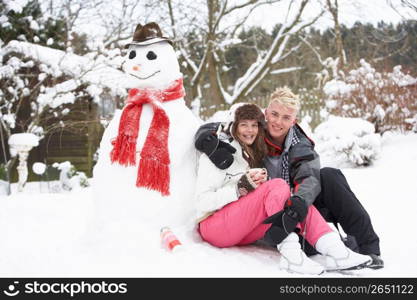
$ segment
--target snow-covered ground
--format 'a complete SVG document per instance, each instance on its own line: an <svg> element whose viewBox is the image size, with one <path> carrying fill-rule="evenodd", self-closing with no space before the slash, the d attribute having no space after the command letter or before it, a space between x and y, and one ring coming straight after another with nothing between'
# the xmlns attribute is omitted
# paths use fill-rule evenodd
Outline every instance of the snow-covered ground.
<svg viewBox="0 0 417 300"><path fill-rule="evenodd" d="M182 250L172 254L159 246L159 229L140 220L132 221L109 222L106 229L98 228L94 221L95 205L91 188L63 193L46 193L37 182L27 184L23 193L17 193L15 183L12 187L13 192L11 196L0 196L0 276L5 277L164 277L306 277L279 270L278 266L279 254L276 250L257 246L236 247L227 249L217 249L203 242L189 224L172 229L184 245ZM392 134L384 136L380 158L371 166L343 170L354 192L371 215L375 229L381 240L382 256L385 262L385 268L378 270L367 269L343 274L337 273L326 273L320 277L356 276L373 277L417 277L417 236L415 232L417 225L417 134Z"/></svg>

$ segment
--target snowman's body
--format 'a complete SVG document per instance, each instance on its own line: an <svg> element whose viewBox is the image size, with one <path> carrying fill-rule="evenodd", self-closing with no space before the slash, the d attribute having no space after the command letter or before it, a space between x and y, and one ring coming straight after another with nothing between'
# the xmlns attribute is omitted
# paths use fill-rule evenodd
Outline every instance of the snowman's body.
<svg viewBox="0 0 417 300"><path fill-rule="evenodd" d="M190 221L193 205L194 190L196 175L197 152L194 147L194 135L201 122L186 106L183 97L158 104L165 112L169 119L168 149L170 160L170 190L168 196L163 196L160 192L146 188L136 186L141 151L146 140L154 114L154 110L150 104L144 104L142 109L136 146L136 166L123 166L116 162L111 163L110 154L113 148L112 142L118 135L119 125L122 111L116 111L115 116L104 132L100 145L98 161L94 169L94 187L95 205L98 219L105 223L114 224L119 222L144 223L158 228L168 225L178 225ZM176 80L182 77L174 50L168 42L163 41L144 46L130 45L124 70L136 79L134 88L141 89L164 90Z"/></svg>

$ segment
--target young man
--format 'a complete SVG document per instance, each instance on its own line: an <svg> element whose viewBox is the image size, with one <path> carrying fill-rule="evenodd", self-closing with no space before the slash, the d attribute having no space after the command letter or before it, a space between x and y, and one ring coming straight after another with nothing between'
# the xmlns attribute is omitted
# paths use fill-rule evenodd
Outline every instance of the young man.
<svg viewBox="0 0 417 300"><path fill-rule="evenodd" d="M297 114L300 108L299 98L287 88L278 88L271 96L269 104L265 111L267 135L265 139L268 149L268 155L264 161L270 178L282 178L292 187L292 195L286 204L284 210L268 218L264 223L272 223L271 229L265 234L264 240L275 244L284 238L290 232L295 230L294 224L305 219L307 207L314 204L328 222L340 225L348 236L352 250L371 256L372 261L367 267L375 269L382 268L384 264L380 256L379 239L373 228L369 215L351 190L344 176L340 170L332 168L320 168L319 156L314 149L314 142L310 140L296 122ZM221 169L227 168L233 161L233 150L217 136L219 123L211 123L201 126L196 135L195 145L198 150L206 153L214 164ZM306 252L312 247L307 246ZM312 250L309 254L315 254Z"/></svg>

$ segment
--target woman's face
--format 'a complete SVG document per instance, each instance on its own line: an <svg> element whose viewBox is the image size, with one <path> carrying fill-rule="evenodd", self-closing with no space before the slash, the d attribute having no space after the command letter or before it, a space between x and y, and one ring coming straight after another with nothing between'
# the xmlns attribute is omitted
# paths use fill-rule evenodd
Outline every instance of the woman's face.
<svg viewBox="0 0 417 300"><path fill-rule="evenodd" d="M258 122L255 120L241 120L238 125L237 128L237 137L246 145L252 145L256 138L259 130L258 126Z"/></svg>

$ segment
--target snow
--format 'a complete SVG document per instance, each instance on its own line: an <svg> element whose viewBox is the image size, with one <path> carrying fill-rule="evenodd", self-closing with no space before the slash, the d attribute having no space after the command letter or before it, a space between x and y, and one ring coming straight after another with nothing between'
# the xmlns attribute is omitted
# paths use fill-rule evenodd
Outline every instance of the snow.
<svg viewBox="0 0 417 300"><path fill-rule="evenodd" d="M156 192L134 187L138 166L126 168L109 162L110 143L117 134L121 111L116 111L114 118L105 131L99 151L100 155L89 187L82 188L79 182L81 177L67 177L71 166L69 161L56 166L61 170L61 181L68 182L69 189L56 188L57 183L48 183L49 188L45 189L45 182L28 182L23 192L17 193L17 184L13 184L11 196L0 195L0 235L2 239L0 246L0 275L4 277L42 277L91 276L180 277L187 276L202 277L306 277L302 275L289 274L278 269L279 253L274 249L257 246L235 247L228 249L217 249L202 241L190 217L193 206L194 170L197 161L192 139L199 122L186 107L183 98L163 105L171 123L169 145L171 156L172 197L163 198ZM318 131L320 150L325 166L341 166L354 191L370 214L375 228L381 239L382 254L387 267L379 271L365 270L350 272L351 276L401 277L417 275L416 240L412 229L417 228L416 213L417 209L415 177L417 166L417 134L398 134L388 132L378 140L367 123L345 120L327 124L323 132ZM167 43L156 43L145 48L133 47L138 53L137 58L144 57L149 49L153 49L162 60L162 71L151 65L146 65L135 75L146 76L156 71L159 75L144 83L126 73L131 73L135 62L128 62L123 65L125 73L117 69L121 64L120 50L116 49L106 57L93 54L82 56L22 41L12 41L0 51L0 57L15 51L32 60L25 62L14 56L0 67L0 78L11 77L22 67L40 63L39 81L47 78L47 74L58 76L64 74L75 78L51 87L40 86L41 93L37 100L40 106L58 107L64 103L72 103L75 99L73 92L82 83L88 84L87 91L96 101L105 87L111 89L111 93L122 95L130 87L163 88L167 83L181 76L174 51L166 52ZM350 142L364 147L365 151L376 149L377 155L371 151L372 165L355 169L344 157L340 160L329 152L329 139L334 150L343 150ZM170 226L183 244L181 251L169 253L160 244L159 232L162 226ZM222 91L230 105L239 91L245 88L263 62L260 57L237 82L232 95ZM142 148L153 114L149 105L143 106L137 150ZM324 86L329 97L339 93L348 93L355 87L334 79ZM402 73L401 66L396 66L391 79L401 86L416 83L417 79ZM38 138L31 133L11 136L12 143L38 145ZM370 66L361 61L363 68L357 70L365 74L365 80L378 82L379 78ZM28 1L6 1L6 10L20 11ZM228 113L219 111L209 121L231 119ZM43 163L35 163L31 168L40 176L46 167ZM14 127L14 114L1 114L2 119ZM24 81L16 81L16 87L9 87L10 93L17 93L17 88L24 88ZM382 120L386 112L382 107L375 107L375 112ZM273 18L261 17L276 23L276 10L268 6ZM329 272L322 277L349 276ZM197 70L187 54L183 53L189 65ZM279 60L284 50L282 46L274 61ZM40 25L32 19L31 28L35 29ZM399 200L403 209L392 209ZM295 68L287 68L271 72L291 71ZM46 44L51 45L54 41L51 37ZM360 143L360 138L372 137ZM354 154L353 164L359 159ZM237 43L236 39L227 43ZM77 184L69 180L78 180Z"/></svg>
<svg viewBox="0 0 417 300"><path fill-rule="evenodd" d="M123 65L123 69L127 74L131 74L137 78L147 78L146 80L141 79L137 79L135 87L148 88L164 88L169 85L172 81L181 77L182 76L177 59L176 54L171 45L166 42L160 42L153 44L144 46L130 45L128 51L129 53L134 51L136 55L133 59L127 59ZM158 57L154 60L148 60L146 57L150 50ZM141 67L136 70L132 68L140 66Z"/></svg>
<svg viewBox="0 0 417 300"><path fill-rule="evenodd" d="M100 102L100 95L102 94L103 90L103 89L98 86L94 85L91 85L87 87L86 90L90 96L92 96L95 102L98 103Z"/></svg>
<svg viewBox="0 0 417 300"><path fill-rule="evenodd" d="M12 10L16 13L21 13L23 9L27 4L30 1L26 0L4 0L4 3L6 7L6 11L10 11Z"/></svg>
<svg viewBox="0 0 417 300"><path fill-rule="evenodd" d="M392 79L397 85L402 86L412 85L416 83L417 83L417 78L415 78L411 76L408 74L403 74L401 70L402 69L402 65L398 65L394 67L393 70L392 74L390 74L390 79Z"/></svg>
<svg viewBox="0 0 417 300"><path fill-rule="evenodd" d="M13 114L1 114L0 112L0 115L4 121L5 122L9 125L10 128L14 128L15 126L15 114L11 113Z"/></svg>
<svg viewBox="0 0 417 300"><path fill-rule="evenodd" d="M64 161L66 162L58 163L53 163L55 164L51 165L59 170L64 171L69 171L69 170L71 167L72 166L70 162L68 161Z"/></svg>
<svg viewBox="0 0 417 300"><path fill-rule="evenodd" d="M46 47L26 42L11 41L1 50L1 55L5 55L12 52L22 53L26 57L31 58L43 64L40 68L42 72L51 73L58 76L63 73L79 80L84 83L99 85L110 88L111 90L118 89L129 88L137 82L133 77L112 67L107 66L105 62L101 63L97 63L86 56L81 56L56 49ZM4 77L11 71L2 66L0 73L5 72ZM12 63L8 62L8 66Z"/></svg>
<svg viewBox="0 0 417 300"><path fill-rule="evenodd" d="M35 162L32 167L33 172L38 175L42 175L45 171L46 169L46 165L43 163L39 162Z"/></svg>
<svg viewBox="0 0 417 300"><path fill-rule="evenodd" d="M316 144L316 151L320 154L320 158L322 166L327 166L340 168L349 166L353 167L371 164L378 156L380 152L381 142L380 135L376 134L375 129L373 124L359 118L345 118L333 116L329 116L328 120L322 123L317 126L312 137Z"/></svg>
<svg viewBox="0 0 417 300"><path fill-rule="evenodd" d="M323 90L325 94L330 96L335 95L339 93L344 94L349 94L352 89L352 87L344 82L345 81L337 80L334 79L328 82L327 82L323 88Z"/></svg>
<svg viewBox="0 0 417 300"><path fill-rule="evenodd" d="M64 191L71 191L79 189L89 186L88 179L84 172L78 172L75 168L69 161L67 161L60 163L53 163L52 167L56 168L60 171L59 176L59 183L53 186L55 192Z"/></svg>
<svg viewBox="0 0 417 300"><path fill-rule="evenodd" d="M219 44L218 45L219 48L224 49L230 46L231 46L242 43L242 40L238 38L233 38L226 40L222 42Z"/></svg>
<svg viewBox="0 0 417 300"><path fill-rule="evenodd" d="M27 121L27 130L34 134L40 116L48 113L48 108L56 109L66 104L72 104L84 94L79 88L83 86L96 102L100 102L100 91L108 91L110 95L125 97L127 89L136 85L137 79L117 69L122 63L112 56L109 60L102 55L95 56L89 55L81 56L55 49L26 42L14 41L9 42L6 46L0 49L0 58L13 53L4 66L0 66L0 79L9 79L10 83L6 90L10 93L8 100L3 108L4 119L8 128L15 128L14 103L18 102L22 95L29 95L31 92L28 79L21 79L21 68L38 66L41 73L37 75L40 81L38 85L40 91L36 98L31 99L31 106L30 117ZM64 75L70 79L51 86L51 77L60 77ZM117 51L111 51L110 55L115 55ZM22 55L14 56L17 52ZM47 40L52 43L53 39ZM63 80L58 78L57 82Z"/></svg>
<svg viewBox="0 0 417 300"><path fill-rule="evenodd" d="M33 134L29 133L19 133L15 134L12 134L9 139L8 143L12 146L18 146L23 145L34 146L32 147L38 146L39 141L39 137Z"/></svg>
<svg viewBox="0 0 417 300"><path fill-rule="evenodd" d="M3 15L0 15L0 23L3 28L5 28L11 25L10 24L9 22L8 24L8 20L7 16Z"/></svg>
<svg viewBox="0 0 417 300"><path fill-rule="evenodd" d="M255 245L222 249L214 248L201 240L192 223L170 227L183 245L183 250L172 254L161 247L159 239L160 228L140 212L132 210L128 211L129 219L109 219L107 223L108 230L98 227L96 222L97 204L93 199L93 188L87 188L63 193L41 192L41 182L30 182L21 194L16 192L17 186L13 183L11 196L0 196L0 233L2 237L0 267L0 276L5 277L69 277L204 277L307 277L278 270L279 253L274 249ZM417 276L416 237L413 231L417 226L416 213L417 209L415 175L417 168L417 134L406 134L387 133L383 136L381 154L372 166L368 167L343 169L353 191L371 216L374 227L380 238L382 255L385 262L385 268L378 270L365 269L344 274L327 272L319 277L413 277ZM129 191L119 190L117 198L112 199L115 205L113 209L126 209L123 199L129 196ZM151 208L152 202L143 199L136 199L145 203L143 209ZM181 182L181 188L187 188L186 182ZM400 200L402 206L394 208ZM95 185L94 177L90 182ZM167 223L160 217L161 223Z"/></svg>
<svg viewBox="0 0 417 300"><path fill-rule="evenodd" d="M283 68L271 71L270 70L270 74L275 74L273 75L281 74L289 72L293 72L294 71L303 69L303 67L291 67L289 68Z"/></svg>
<svg viewBox="0 0 417 300"><path fill-rule="evenodd" d="M35 31L39 30L39 28L40 28L38 23L36 22L38 21L33 20L31 21L30 22L30 28Z"/></svg>
<svg viewBox="0 0 417 300"><path fill-rule="evenodd" d="M197 153L193 145L194 135L200 125L200 121L187 107L182 97L165 102L160 102L159 94L171 84L182 77L175 52L171 45L165 42L160 42L144 46L131 45L128 51L135 51L135 56L127 60L123 67L126 72L138 78L136 87L142 91L148 91L155 103L165 112L169 119L168 142L167 149L170 158L169 173L170 183L168 196L162 196L158 191L144 188L137 188L136 184L141 158L141 151L149 142L147 138L155 115L151 105L145 103L140 114L139 129L136 141L136 161L134 165L126 167L110 160L110 154L113 148L112 142L118 135L119 125L122 113L118 109L103 135L100 145L98 161L94 168L93 196L96 213L91 226L95 232L94 236L102 243L104 248L110 247L109 251L121 251L113 246L129 243L133 245L149 245L151 251L158 251L159 229L164 226L178 226L189 220L193 209L192 205L196 175ZM132 236L131 241L127 241L119 234L126 229ZM137 254L147 259L146 249L141 248ZM148 59L147 54L151 51L155 53L159 59ZM108 237L114 237L117 241L107 244ZM148 170L151 176L155 176L152 170ZM163 128L154 128L153 130L163 130ZM156 236L148 233L157 232ZM142 223L137 220L148 220ZM133 236L140 237L138 241Z"/></svg>

